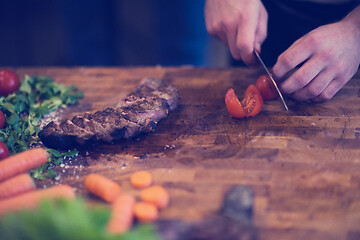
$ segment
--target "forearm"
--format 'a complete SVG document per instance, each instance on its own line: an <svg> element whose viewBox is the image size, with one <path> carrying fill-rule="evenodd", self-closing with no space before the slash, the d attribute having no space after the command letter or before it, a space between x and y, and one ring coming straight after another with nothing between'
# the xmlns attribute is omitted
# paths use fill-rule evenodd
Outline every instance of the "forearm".
<svg viewBox="0 0 360 240"><path fill-rule="evenodd" d="M349 13L342 21L346 23L351 27L350 30L355 31L359 34L359 38L360 36L360 3L356 8Z"/></svg>

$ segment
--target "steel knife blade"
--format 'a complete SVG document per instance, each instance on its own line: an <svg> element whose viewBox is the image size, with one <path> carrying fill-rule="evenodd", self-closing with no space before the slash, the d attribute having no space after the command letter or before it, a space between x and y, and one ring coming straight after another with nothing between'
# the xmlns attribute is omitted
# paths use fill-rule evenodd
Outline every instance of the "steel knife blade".
<svg viewBox="0 0 360 240"><path fill-rule="evenodd" d="M277 85L273 78L268 69L264 63L260 56L255 49L253 51L257 59L261 64L265 70L276 90L281 100L286 111L288 111L288 107Z"/></svg>

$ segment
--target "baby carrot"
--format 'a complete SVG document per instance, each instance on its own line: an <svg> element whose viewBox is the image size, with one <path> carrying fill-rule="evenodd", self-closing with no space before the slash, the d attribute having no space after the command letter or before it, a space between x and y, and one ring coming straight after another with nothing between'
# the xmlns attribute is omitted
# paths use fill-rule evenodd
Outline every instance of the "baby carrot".
<svg viewBox="0 0 360 240"><path fill-rule="evenodd" d="M119 196L121 190L120 185L113 181L101 175L97 174L89 174L85 179L85 186L88 191L97 196L108 202L113 202L117 196Z"/></svg>
<svg viewBox="0 0 360 240"><path fill-rule="evenodd" d="M155 221L158 217L158 210L156 206L154 204L145 202L136 202L134 206L134 214L139 221L144 222L151 222Z"/></svg>
<svg viewBox="0 0 360 240"><path fill-rule="evenodd" d="M49 188L33 191L16 196L1 200L0 201L0 218L4 214L9 212L16 211L24 209L29 209L34 208L38 205L40 201L51 198L62 198L75 199L75 192L70 186L66 185L58 185Z"/></svg>
<svg viewBox="0 0 360 240"><path fill-rule="evenodd" d="M130 229L131 229L133 221L133 210L135 202L135 197L129 194L121 194L116 198L112 204L111 212L111 216L109 221L107 225L107 229L109 233L117 234L122 233L124 233Z"/></svg>
<svg viewBox="0 0 360 240"><path fill-rule="evenodd" d="M0 162L0 182L15 175L26 172L30 170L38 167L46 163L48 159L48 154L44 149L40 148L34 148L9 157L4 159Z"/></svg>
<svg viewBox="0 0 360 240"><path fill-rule="evenodd" d="M147 202L152 203L160 209L165 207L168 206L169 202L169 195L167 191L161 186L156 185L141 190L140 195L141 199L145 202Z"/></svg>
<svg viewBox="0 0 360 240"><path fill-rule="evenodd" d="M36 188L34 181L28 173L24 173L22 174L21 174L6 180L0 183L0 199L2 199L10 197L24 193L30 191L35 190Z"/></svg>
<svg viewBox="0 0 360 240"><path fill-rule="evenodd" d="M130 180L132 185L137 188L142 188L150 186L152 182L152 177L150 173L146 171L141 171L133 173Z"/></svg>

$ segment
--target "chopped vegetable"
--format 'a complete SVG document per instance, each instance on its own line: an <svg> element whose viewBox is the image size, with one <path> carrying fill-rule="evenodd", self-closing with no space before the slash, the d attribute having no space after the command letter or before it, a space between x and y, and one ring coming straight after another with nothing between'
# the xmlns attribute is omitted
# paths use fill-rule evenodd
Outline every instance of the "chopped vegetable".
<svg viewBox="0 0 360 240"><path fill-rule="evenodd" d="M71 150L63 152L60 152L56 150L52 149L47 149L47 152L49 152L49 158L48 162L36 169L30 171L32 177L36 179L43 180L49 177L50 178L54 178L56 175L54 171L52 170L52 166L56 166L62 163L65 158L70 158L78 155L79 151L75 150Z"/></svg>
<svg viewBox="0 0 360 240"><path fill-rule="evenodd" d="M131 175L131 183L134 187L138 188L142 188L150 186L152 183L152 177L150 173L146 171L138 171L140 172L135 172L135 173Z"/></svg>
<svg viewBox="0 0 360 240"><path fill-rule="evenodd" d="M90 174L86 176L85 181L85 186L88 191L104 200L108 202L112 202L120 195L121 189L120 185L113 181L101 175L97 174Z"/></svg>
<svg viewBox="0 0 360 240"><path fill-rule="evenodd" d="M133 210L135 203L135 197L129 194L121 194L116 198L112 204L111 213L111 217L109 221L107 226L107 230L111 233L115 234L124 233L130 230L132 226L133 220L133 214L134 216Z"/></svg>
<svg viewBox="0 0 360 240"><path fill-rule="evenodd" d="M36 207L43 200L51 198L62 198L75 199L75 192L70 186L66 185L56 185L49 188L33 191L26 193L14 197L3 199L5 200L0 200L0 218L4 214L14 211L18 211L24 209L32 209Z"/></svg>
<svg viewBox="0 0 360 240"><path fill-rule="evenodd" d="M0 199L8 198L14 196L27 192L31 191L36 189L35 183L31 177L28 173L25 173L21 174L6 180L4 182L0 182Z"/></svg>
<svg viewBox="0 0 360 240"><path fill-rule="evenodd" d="M0 182L6 179L14 176L18 174L26 172L30 170L38 167L44 164L48 161L48 154L44 149L40 148L34 148L17 154L0 161Z"/></svg>
<svg viewBox="0 0 360 240"><path fill-rule="evenodd" d="M0 129L0 141L3 141L9 149L11 155L27 150L31 144L39 141L37 135L39 131L39 120L45 115L59 108L63 108L69 105L77 103L79 99L83 97L83 93L74 86L66 86L54 83L53 79L45 76L36 76L30 77L27 74L22 82L18 91L5 97L0 97L0 110L5 114L6 120L5 128ZM51 169L52 161L50 163L33 172L33 178L43 179L46 177L54 177L55 175ZM50 160L54 160L51 156ZM50 172L46 171L50 168Z"/></svg>
<svg viewBox="0 0 360 240"><path fill-rule="evenodd" d="M23 240L37 240L42 239L65 240L75 239L98 240L157 240L159 239L153 226L145 224L140 224L124 234L110 234L106 231L106 227L110 212L108 208L102 207L96 207L88 208L82 199L70 200L58 199L43 201L36 210L26 210L15 213L5 215L0 220L0 239Z"/></svg>
<svg viewBox="0 0 360 240"><path fill-rule="evenodd" d="M228 111L232 117L239 118L255 116L256 115L260 112L263 105L263 100L259 92L255 86L251 84L246 90L243 100L240 102L232 88L229 89L226 94L225 99L226 106Z"/></svg>
<svg viewBox="0 0 360 240"><path fill-rule="evenodd" d="M160 209L167 207L169 203L169 195L167 191L161 186L157 185L142 189L140 195L142 200L145 202L151 203L158 207Z"/></svg>
<svg viewBox="0 0 360 240"><path fill-rule="evenodd" d="M151 222L155 221L158 217L158 210L156 206L154 204L145 202L136 202L134 206L134 214L136 217L140 222Z"/></svg>

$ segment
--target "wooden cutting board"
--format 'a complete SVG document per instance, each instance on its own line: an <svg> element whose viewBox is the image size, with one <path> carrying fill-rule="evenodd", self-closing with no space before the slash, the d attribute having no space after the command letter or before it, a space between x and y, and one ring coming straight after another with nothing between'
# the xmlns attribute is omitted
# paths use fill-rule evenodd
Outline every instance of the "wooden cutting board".
<svg viewBox="0 0 360 240"><path fill-rule="evenodd" d="M21 68L16 70L20 74L32 74L52 76L57 83L75 84L84 92L85 98L77 105L64 112L61 117L67 117L88 111L100 110L112 104L132 91L142 78L149 77L162 78L178 87L181 99L181 106L158 124L156 131L148 135L142 135L132 140L109 145L102 145L80 152L79 156L56 168L59 180L38 181L39 188L55 184L67 183L76 188L78 193L86 197L91 197L84 189L83 181L85 175L95 172L105 175L120 183L124 191L138 195L138 191L130 187L129 178L133 172L146 169L153 174L155 184L160 184L169 191L171 198L171 206L160 213L161 219L180 219L186 221L199 221L216 214L221 204L224 193L233 185L242 184L250 186L255 195L253 222L256 228L258 239L360 239L360 123L359 72L331 101L324 103L299 103L286 98L290 111L284 111L280 101L266 101L259 115L246 119L234 119L227 112L224 102L225 93L232 86L240 97L248 85L253 82L264 72L244 68L216 69L185 67L168 68L156 67L137 67L133 68Z"/></svg>

